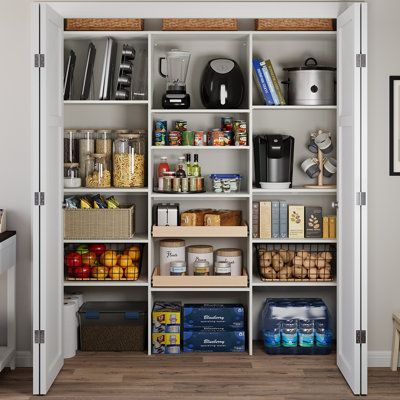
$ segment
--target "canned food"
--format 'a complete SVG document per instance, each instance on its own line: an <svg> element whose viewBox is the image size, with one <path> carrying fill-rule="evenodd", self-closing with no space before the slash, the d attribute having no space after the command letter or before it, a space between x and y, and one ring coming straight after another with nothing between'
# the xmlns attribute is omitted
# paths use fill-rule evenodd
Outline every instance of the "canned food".
<svg viewBox="0 0 400 400"><path fill-rule="evenodd" d="M202 146L206 145L206 140L205 136L206 136L204 131L195 131L194 134L194 145L197 146Z"/></svg>
<svg viewBox="0 0 400 400"><path fill-rule="evenodd" d="M224 132L220 130L214 130L209 132L208 133L208 145L211 146L224 146L225 141L224 138Z"/></svg>
<svg viewBox="0 0 400 400"><path fill-rule="evenodd" d="M181 144L181 132L179 131L170 131L168 135L168 144L171 146L180 146Z"/></svg>
<svg viewBox="0 0 400 400"><path fill-rule="evenodd" d="M179 121L175 121L175 127L174 129L182 132L185 131L187 131L187 121L183 120L177 120Z"/></svg>
<svg viewBox="0 0 400 400"><path fill-rule="evenodd" d="M201 191L203 190L204 182L204 178L202 177L196 177L196 189L197 191Z"/></svg>
<svg viewBox="0 0 400 400"><path fill-rule="evenodd" d="M181 189L180 184L180 178L175 177L174 179L173 177L173 190L174 192L178 192L182 191L179 189Z"/></svg>
<svg viewBox="0 0 400 400"><path fill-rule="evenodd" d="M183 131L182 134L182 145L187 146L193 146L194 144L194 132L192 131Z"/></svg>
<svg viewBox="0 0 400 400"><path fill-rule="evenodd" d="M172 188L172 182L173 178L170 176L164 176L163 179L163 191L166 192L171 192Z"/></svg>
<svg viewBox="0 0 400 400"><path fill-rule="evenodd" d="M184 194L185 193L189 192L189 178L181 178L181 190Z"/></svg>
<svg viewBox="0 0 400 400"><path fill-rule="evenodd" d="M157 129L154 133L154 145L159 146L165 146L166 144L166 138L167 134L166 131L158 130Z"/></svg>
<svg viewBox="0 0 400 400"><path fill-rule="evenodd" d="M224 130L224 144L225 146L229 146L234 145L235 141L235 135L233 131L231 130Z"/></svg>
<svg viewBox="0 0 400 400"><path fill-rule="evenodd" d="M166 132L167 130L167 121L163 120L156 120L155 123L155 131L161 131Z"/></svg>
<svg viewBox="0 0 400 400"><path fill-rule="evenodd" d="M245 132L236 132L235 135L235 146L247 146L247 133Z"/></svg>
<svg viewBox="0 0 400 400"><path fill-rule="evenodd" d="M231 117L222 117L221 120L221 130L224 131L231 131L233 128L233 118Z"/></svg>
<svg viewBox="0 0 400 400"><path fill-rule="evenodd" d="M196 192L197 190L197 178L195 177L190 177L189 180L189 191L192 192Z"/></svg>
<svg viewBox="0 0 400 400"><path fill-rule="evenodd" d="M242 120L235 120L233 123L233 130L236 134L237 131L244 133L242 132L247 132L247 125L246 121Z"/></svg>

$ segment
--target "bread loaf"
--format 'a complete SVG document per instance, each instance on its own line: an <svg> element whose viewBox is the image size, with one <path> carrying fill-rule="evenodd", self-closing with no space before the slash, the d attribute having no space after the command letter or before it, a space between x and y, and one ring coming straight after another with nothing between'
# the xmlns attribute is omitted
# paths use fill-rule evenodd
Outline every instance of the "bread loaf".
<svg viewBox="0 0 400 400"><path fill-rule="evenodd" d="M204 226L237 226L241 225L242 220L241 211L239 210L222 210L204 214Z"/></svg>
<svg viewBox="0 0 400 400"><path fill-rule="evenodd" d="M192 210L188 210L184 212L182 212L180 218L180 222L181 226L203 226L204 222L204 218L205 214L212 212L212 209L194 209Z"/></svg>

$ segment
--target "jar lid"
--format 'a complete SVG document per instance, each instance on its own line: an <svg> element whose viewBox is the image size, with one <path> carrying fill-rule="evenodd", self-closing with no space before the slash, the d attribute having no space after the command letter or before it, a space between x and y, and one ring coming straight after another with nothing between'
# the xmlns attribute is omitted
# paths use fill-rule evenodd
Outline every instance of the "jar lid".
<svg viewBox="0 0 400 400"><path fill-rule="evenodd" d="M64 129L64 134L68 133L75 134L77 133L77 130L75 129Z"/></svg>
<svg viewBox="0 0 400 400"><path fill-rule="evenodd" d="M193 245L187 247L187 251L190 253L208 253L213 252L213 246L207 245Z"/></svg>
<svg viewBox="0 0 400 400"><path fill-rule="evenodd" d="M170 264L171 267L182 267L182 266L186 268L186 262L184 261L178 260L176 261L171 261Z"/></svg>
<svg viewBox="0 0 400 400"><path fill-rule="evenodd" d="M209 266L195 266L193 267L195 272L209 272Z"/></svg>
<svg viewBox="0 0 400 400"><path fill-rule="evenodd" d="M110 129L99 129L98 128L97 133L104 134L111 134L112 132L112 130Z"/></svg>
<svg viewBox="0 0 400 400"><path fill-rule="evenodd" d="M79 133L87 133L92 134L96 131L93 129L81 129L80 128Z"/></svg>
<svg viewBox="0 0 400 400"><path fill-rule="evenodd" d="M336 71L336 68L332 67L322 66L318 65L318 63L316 59L312 57L311 57L307 59L306 59L304 64L303 66L293 67L286 67L282 70L289 71L312 70L319 70Z"/></svg>
<svg viewBox="0 0 400 400"><path fill-rule="evenodd" d="M226 268L231 268L231 263L227 261L216 261L214 265L215 268L219 267Z"/></svg>
<svg viewBox="0 0 400 400"><path fill-rule="evenodd" d="M204 260L197 260L199 261L195 261L193 265L194 268L209 268L209 262Z"/></svg>
<svg viewBox="0 0 400 400"><path fill-rule="evenodd" d="M127 129L118 129L114 131L116 132L114 133L119 134L129 134L129 130Z"/></svg>
<svg viewBox="0 0 400 400"><path fill-rule="evenodd" d="M126 132L128 133L117 133L117 137L121 139L138 139L140 138L140 134L129 133L129 131Z"/></svg>
<svg viewBox="0 0 400 400"><path fill-rule="evenodd" d="M182 273L186 272L186 266L185 262L171 262L170 267L170 271L176 273ZM178 265L172 265L176 263ZM184 265L179 265L179 264L183 264Z"/></svg>
<svg viewBox="0 0 400 400"><path fill-rule="evenodd" d="M165 239L160 241L160 246L163 247L181 247L185 246L185 241L181 239Z"/></svg>
<svg viewBox="0 0 400 400"><path fill-rule="evenodd" d="M233 248L221 248L223 249L219 249L216 251L216 255L221 256L240 256L242 255L242 251L241 249Z"/></svg>
<svg viewBox="0 0 400 400"><path fill-rule="evenodd" d="M231 269L230 265L226 266L218 266L216 265L214 269L214 272L217 274L229 274L231 273Z"/></svg>
<svg viewBox="0 0 400 400"><path fill-rule="evenodd" d="M95 153L93 155L94 158L104 158L105 156L105 154Z"/></svg>
<svg viewBox="0 0 400 400"><path fill-rule="evenodd" d="M79 163L64 163L64 167L71 168L77 168L79 167Z"/></svg>

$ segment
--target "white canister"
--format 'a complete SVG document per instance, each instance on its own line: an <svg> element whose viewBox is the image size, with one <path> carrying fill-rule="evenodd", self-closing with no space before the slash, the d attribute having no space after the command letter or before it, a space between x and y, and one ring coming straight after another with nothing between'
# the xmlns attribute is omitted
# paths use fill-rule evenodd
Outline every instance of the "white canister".
<svg viewBox="0 0 400 400"><path fill-rule="evenodd" d="M216 262L224 261L230 263L231 267L231 276L242 276L242 250L234 248L224 248L216 251Z"/></svg>
<svg viewBox="0 0 400 400"><path fill-rule="evenodd" d="M213 262L213 247L209 245L193 245L187 247L187 258L188 256L187 267L188 275L194 275L194 271L193 266L196 261L207 261L210 267L210 271L212 270Z"/></svg>
<svg viewBox="0 0 400 400"><path fill-rule="evenodd" d="M166 276L170 274L170 263L173 261L185 261L185 241L181 239L166 239L160 241L160 275Z"/></svg>

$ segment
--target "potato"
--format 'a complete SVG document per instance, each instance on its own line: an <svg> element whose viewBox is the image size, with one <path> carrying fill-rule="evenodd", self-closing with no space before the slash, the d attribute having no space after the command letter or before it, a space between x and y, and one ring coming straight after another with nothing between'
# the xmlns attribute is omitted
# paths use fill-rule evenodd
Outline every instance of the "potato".
<svg viewBox="0 0 400 400"><path fill-rule="evenodd" d="M271 267L261 268L260 272L263 278L270 279L275 279L277 274L276 274L275 270Z"/></svg>
<svg viewBox="0 0 400 400"><path fill-rule="evenodd" d="M324 279L330 279L331 277L331 269L326 267L319 269L319 278Z"/></svg>
<svg viewBox="0 0 400 400"><path fill-rule="evenodd" d="M327 266L328 264L328 263L324 258L318 257L315 263L315 266L318 268L322 268Z"/></svg>
<svg viewBox="0 0 400 400"><path fill-rule="evenodd" d="M282 250L279 250L279 254L285 264L289 262L290 260L290 258L289 251L284 249L280 249Z"/></svg>
<svg viewBox="0 0 400 400"><path fill-rule="evenodd" d="M313 267L308 270L308 275L309 279L316 280L318 278L319 274L318 268L314 267Z"/></svg>
<svg viewBox="0 0 400 400"><path fill-rule="evenodd" d="M296 256L301 257L303 260L309 257L310 255L309 251L301 250L296 253Z"/></svg>
<svg viewBox="0 0 400 400"><path fill-rule="evenodd" d="M303 258L299 256L295 256L293 260L293 265L296 266L302 266L303 264Z"/></svg>
<svg viewBox="0 0 400 400"><path fill-rule="evenodd" d="M309 257L311 259L315 261L318 257L318 253L311 253Z"/></svg>
<svg viewBox="0 0 400 400"><path fill-rule="evenodd" d="M282 280L284 280L288 279L292 277L292 272L291 268L286 266L287 267L283 267L277 274L277 277Z"/></svg>
<svg viewBox="0 0 400 400"><path fill-rule="evenodd" d="M294 269L294 276L297 278L301 278L301 279L305 278L308 274L308 272L307 268L300 266L295 266Z"/></svg>
<svg viewBox="0 0 400 400"><path fill-rule="evenodd" d="M290 251L289 249L288 254L289 258L289 262L291 262L295 257L295 253L294 251Z"/></svg>
<svg viewBox="0 0 400 400"><path fill-rule="evenodd" d="M303 266L308 269L309 268L315 267L315 261L313 259L309 258L308 258L303 261Z"/></svg>
<svg viewBox="0 0 400 400"><path fill-rule="evenodd" d="M271 261L269 260L263 260L262 257L259 261L259 266L262 267L269 267L271 265Z"/></svg>
<svg viewBox="0 0 400 400"><path fill-rule="evenodd" d="M328 251L329 252L322 252L318 253L318 257L321 258L325 259L326 261L330 261L334 258L333 257L332 253Z"/></svg>
<svg viewBox="0 0 400 400"><path fill-rule="evenodd" d="M268 251L264 251L262 255L261 254L261 258L264 260L268 260L271 261L272 259L272 252Z"/></svg>
<svg viewBox="0 0 400 400"><path fill-rule="evenodd" d="M272 267L278 272L284 265L284 263L280 255L278 254L277 254L273 256L272 261Z"/></svg>

